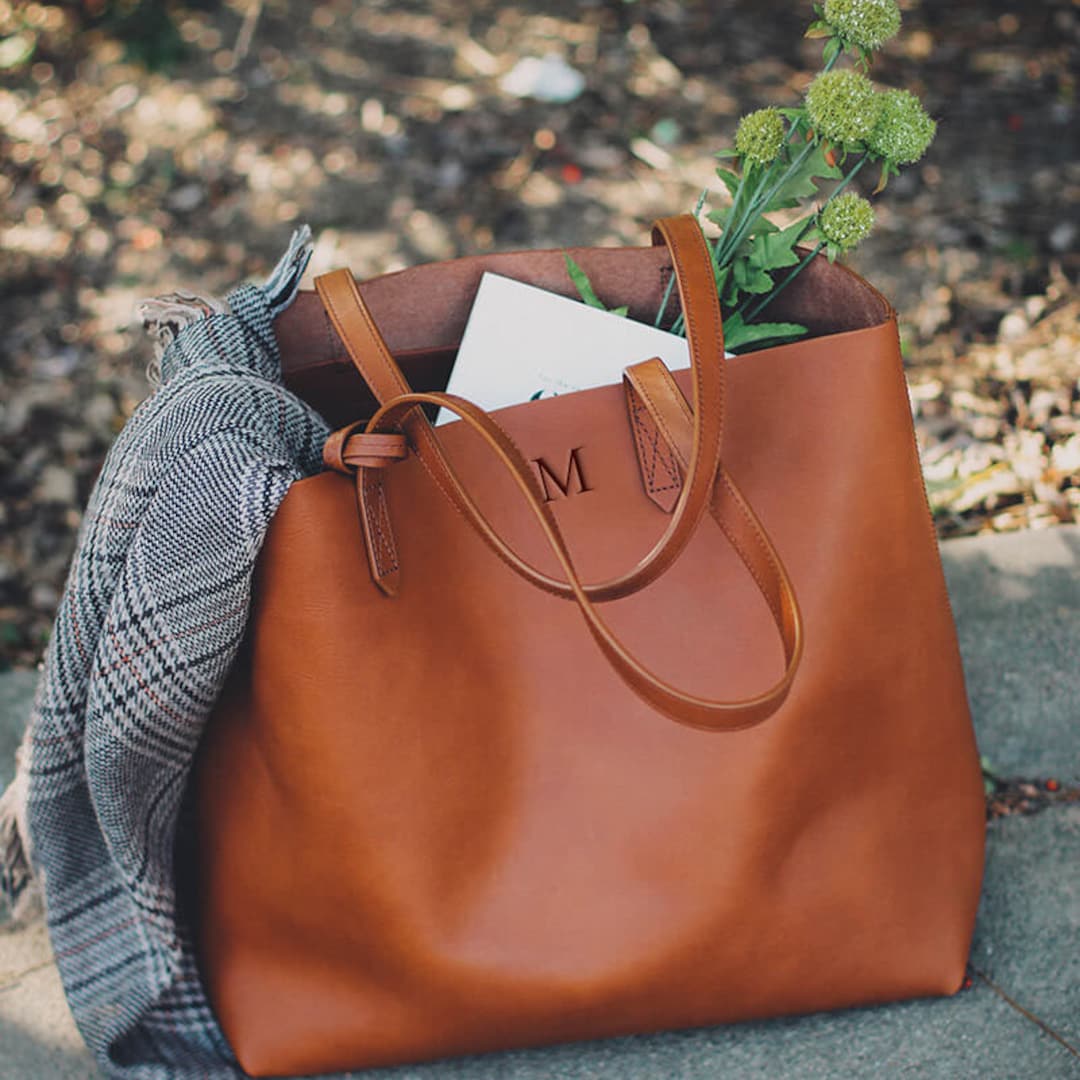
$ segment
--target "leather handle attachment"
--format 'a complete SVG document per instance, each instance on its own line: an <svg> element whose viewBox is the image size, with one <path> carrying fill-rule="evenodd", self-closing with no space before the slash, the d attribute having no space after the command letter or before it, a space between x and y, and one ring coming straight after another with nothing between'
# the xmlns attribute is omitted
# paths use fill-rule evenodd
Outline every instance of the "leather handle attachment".
<svg viewBox="0 0 1080 1080"><path fill-rule="evenodd" d="M672 517L657 543L634 568L618 577L582 586L590 600L598 603L629 595L656 580L684 550L708 505L720 459L725 397L725 373L722 323L709 252L697 221L690 214L658 220L653 230L654 243L668 244L681 303L685 314L693 380L693 417L682 485ZM356 367L382 406L412 390L383 340L350 271L342 269L317 278L315 284L330 319ZM532 585L568 600L576 595L569 583L551 577L521 558L500 536L475 503L448 460L435 431L420 408L413 406L401 417L401 427L415 453L451 501L498 557ZM364 530L368 537L377 537L390 527L380 481L368 480ZM375 547L387 553L387 559L372 558L373 573L378 586L390 596L397 590L397 560L389 557L394 542L391 534Z"/></svg>
<svg viewBox="0 0 1080 1080"><path fill-rule="evenodd" d="M777 683L758 697L720 702L687 694L659 678L637 660L605 623L577 573L557 522L521 452L491 416L471 403L453 395L434 393L407 393L382 406L369 423L362 439L381 439L393 432L416 405L437 405L453 411L479 435L512 476L565 573L570 590L596 643L624 682L651 706L682 725L711 732L732 731L754 726L772 715L786 698L802 655L802 624L792 585L764 529L727 473L718 478L710 500L713 513L757 583L768 604L783 644L785 669ZM361 504L370 496L370 482L380 481L384 470L376 466L361 466L356 479ZM369 552L380 539L369 535ZM657 360L657 368L667 371Z"/></svg>

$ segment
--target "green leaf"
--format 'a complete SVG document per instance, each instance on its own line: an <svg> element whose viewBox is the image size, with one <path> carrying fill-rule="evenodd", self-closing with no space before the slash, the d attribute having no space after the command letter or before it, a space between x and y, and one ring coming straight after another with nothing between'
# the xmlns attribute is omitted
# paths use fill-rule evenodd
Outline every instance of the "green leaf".
<svg viewBox="0 0 1080 1080"><path fill-rule="evenodd" d="M732 264L733 276L735 283L741 292L756 295L762 295L771 291L773 287L773 281L769 274L759 267L753 265L751 257L737 257Z"/></svg>
<svg viewBox="0 0 1080 1080"><path fill-rule="evenodd" d="M769 232L760 232L755 235L750 256L751 264L761 270L772 271L796 265L800 260L800 256L795 249L795 245L799 241L806 226L806 219L800 219L782 231Z"/></svg>
<svg viewBox="0 0 1080 1080"><path fill-rule="evenodd" d="M779 231L779 227L774 224L771 220L763 216L759 216L754 222L750 230L750 237L766 233L771 234Z"/></svg>
<svg viewBox="0 0 1080 1080"><path fill-rule="evenodd" d="M586 273L569 254L563 253L568 273L582 300L589 306L598 308L602 310L608 310L597 295Z"/></svg>
<svg viewBox="0 0 1080 1080"><path fill-rule="evenodd" d="M791 323L756 323L746 324L738 312L726 316L723 324L725 347L732 352L738 352L753 344L759 346L766 342L777 344L804 336L808 332L805 326Z"/></svg>
<svg viewBox="0 0 1080 1080"><path fill-rule="evenodd" d="M767 213L776 210L799 206L802 199L815 197L818 193L815 179L841 179L843 174L836 166L829 165L825 158L825 147L820 144L815 146L803 161L786 179L763 212Z"/></svg>
<svg viewBox="0 0 1080 1080"><path fill-rule="evenodd" d="M706 215L706 219L710 222L726 229L731 213L732 207L726 207L717 210L711 211Z"/></svg>
<svg viewBox="0 0 1080 1080"><path fill-rule="evenodd" d="M733 148L727 148L715 152L714 156L718 159L725 159L736 158L740 155L737 150Z"/></svg>
<svg viewBox="0 0 1080 1080"><path fill-rule="evenodd" d="M626 317L628 313L628 306L622 306L612 309L607 309L596 293L586 273L572 258L569 254L564 252L566 267L571 280L582 299L587 305L621 317Z"/></svg>
<svg viewBox="0 0 1080 1080"><path fill-rule="evenodd" d="M897 166L886 159L882 159L882 169L880 178L878 184L874 190L873 194L877 195L884 191L891 176L900 176L900 170Z"/></svg>
<svg viewBox="0 0 1080 1080"><path fill-rule="evenodd" d="M723 308L732 309L738 306L739 299L741 294L731 272L731 266L726 266L717 276L717 290Z"/></svg>
<svg viewBox="0 0 1080 1080"><path fill-rule="evenodd" d="M841 42L837 37L832 37L826 44L823 53L823 60L826 65L832 63L839 57L843 47Z"/></svg>
<svg viewBox="0 0 1080 1080"><path fill-rule="evenodd" d="M727 265L722 268L717 269L715 273L716 289L722 305L731 306L738 294L737 288L732 279L732 265Z"/></svg>
<svg viewBox="0 0 1080 1080"><path fill-rule="evenodd" d="M829 24L821 20L812 23L806 31L804 36L809 39L816 39L828 37L833 34L833 29Z"/></svg>
<svg viewBox="0 0 1080 1080"><path fill-rule="evenodd" d="M741 181L738 175L730 170L721 167L716 169L716 173L734 199L738 192Z"/></svg>

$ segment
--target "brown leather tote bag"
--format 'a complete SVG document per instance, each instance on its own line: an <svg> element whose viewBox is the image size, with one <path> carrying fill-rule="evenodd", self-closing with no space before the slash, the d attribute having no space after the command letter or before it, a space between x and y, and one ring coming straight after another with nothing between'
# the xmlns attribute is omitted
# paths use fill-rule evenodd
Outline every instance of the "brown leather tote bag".
<svg viewBox="0 0 1080 1080"><path fill-rule="evenodd" d="M258 561L249 634L206 735L198 766L200 957L211 1000L241 1063L254 1076L304 1074L950 993L962 983L983 868L983 794L957 645L917 457L892 309L858 277L821 259L785 294L782 315L811 325L810 339L727 361L708 252L696 223L688 216L658 222L653 249L574 252L604 294L648 315L674 272L693 365L673 377L658 361L629 356L625 383L505 408L492 415L439 393L481 272L486 268L567 292L561 252L533 252L433 264L359 285L343 270L322 278L278 324L289 382L344 425L326 443L327 472L294 484L275 517ZM432 429L426 406L449 406L462 421ZM341 362L346 353L365 379L366 390Z"/></svg>

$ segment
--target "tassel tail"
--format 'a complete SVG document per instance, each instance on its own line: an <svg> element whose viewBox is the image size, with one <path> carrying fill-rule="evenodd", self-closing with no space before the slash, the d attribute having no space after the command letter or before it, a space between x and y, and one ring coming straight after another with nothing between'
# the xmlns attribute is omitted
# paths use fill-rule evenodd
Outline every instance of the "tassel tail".
<svg viewBox="0 0 1080 1080"><path fill-rule="evenodd" d="M12 921L20 922L40 911L40 891L31 867L31 852L27 819L27 799L29 787L29 748L27 740L17 755L17 769L15 778L0 797L0 909L6 907Z"/></svg>

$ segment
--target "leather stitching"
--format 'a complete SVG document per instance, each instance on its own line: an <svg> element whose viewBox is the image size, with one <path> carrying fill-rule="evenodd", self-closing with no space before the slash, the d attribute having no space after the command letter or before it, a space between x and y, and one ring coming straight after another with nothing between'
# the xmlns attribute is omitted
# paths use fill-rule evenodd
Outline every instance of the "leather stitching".
<svg viewBox="0 0 1080 1080"><path fill-rule="evenodd" d="M426 459L426 455L418 450L417 455L425 469L468 524L474 524L460 501L467 497L443 458L442 451L423 416L414 426L414 436L423 441L439 465L438 472L446 474L444 478L439 477ZM368 328L376 344L376 351L385 371L401 389L402 393L409 393L410 389L386 358L385 349L379 347L380 340L377 328L364 305L354 278L348 273L347 282L356 302L356 310ZM512 569L523 567L534 575L540 574L534 567L520 559L490 527L477 510L476 515L487 527L487 532L481 531L481 536L498 557ZM329 296L320 289L320 295L342 328L346 324ZM556 596L564 595L559 589L537 577L533 579L537 586ZM364 372L347 337L345 344L357 367ZM415 406L403 419L402 423L408 423L417 410Z"/></svg>
<svg viewBox="0 0 1080 1080"><path fill-rule="evenodd" d="M673 454L676 442L670 430L664 421L653 397L644 384L640 384L636 387L640 395L651 405L650 418L655 426L658 438L662 434Z"/></svg>
<svg viewBox="0 0 1080 1080"><path fill-rule="evenodd" d="M761 535L760 526L743 503L741 496L726 472L722 470L721 477L725 486L731 494L737 507L750 527L753 536L765 557L775 577L782 582L782 577L772 551ZM778 618L780 613L774 606L772 601L766 594L766 600Z"/></svg>
<svg viewBox="0 0 1080 1080"><path fill-rule="evenodd" d="M701 346L697 328L698 324L697 309L692 305L687 305L683 302L682 291L680 286L680 300L688 331L688 338L695 346L695 351ZM677 281L687 281L684 262L677 248L668 242L668 247L676 267ZM715 289L708 290L710 305L716 325L722 326L718 297ZM703 364L693 364L697 401L701 402L703 395L702 376ZM693 230L694 242L701 246L704 257L711 267L711 258L700 231L695 225ZM722 379L720 385L720 418L721 426L719 437L722 438L723 412L726 398ZM699 445L695 456L694 469L696 474L705 447ZM722 363L723 356L722 338L721 341L720 355Z"/></svg>
<svg viewBox="0 0 1080 1080"><path fill-rule="evenodd" d="M787 592L774 555L766 541L762 538L759 524L744 505L741 495L722 464L719 469L717 479L723 482L738 509L748 524L755 541L760 548L780 586L782 596ZM783 614L775 599L753 566L748 554L732 529L725 524L722 515L712 515L739 556L744 566L751 575L778 625L785 643L785 653L788 654L787 640L782 628ZM638 391L651 405L654 413L651 417L654 423L658 422L659 411L654 396L650 395L643 386L637 386ZM692 419L692 414L680 393L672 393L671 397L687 419ZM675 445L669 429L665 427L666 437Z"/></svg>
<svg viewBox="0 0 1080 1080"><path fill-rule="evenodd" d="M378 575L382 577L394 572L400 568L393 531L386 502L381 473L370 469L365 469L363 478L365 501L365 515Z"/></svg>
<svg viewBox="0 0 1080 1080"><path fill-rule="evenodd" d="M632 429L647 491L653 495L680 488L681 482L676 468L670 455L662 455L660 449L660 432L653 423L650 442L643 417L647 412L640 402L636 389L632 383L626 382L626 392L631 414ZM658 463L662 465L672 482L664 485L658 485L656 481L656 469Z"/></svg>

